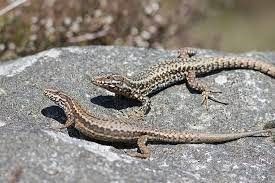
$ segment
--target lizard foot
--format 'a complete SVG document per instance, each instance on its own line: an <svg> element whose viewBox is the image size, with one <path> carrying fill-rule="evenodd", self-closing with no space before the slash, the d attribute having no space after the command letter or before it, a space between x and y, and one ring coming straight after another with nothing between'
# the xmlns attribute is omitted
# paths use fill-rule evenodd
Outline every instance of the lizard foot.
<svg viewBox="0 0 275 183"><path fill-rule="evenodd" d="M139 110L134 110L132 111L127 113L127 114L129 117L130 118L137 120L144 120L144 116L146 116L143 114L145 113Z"/></svg>
<svg viewBox="0 0 275 183"><path fill-rule="evenodd" d="M211 91L203 91L202 94L203 99L201 104L205 106L207 111L209 109L208 105L208 101L209 99L218 103L225 104L223 105L228 105L228 104L227 102L223 102L210 95L210 94L219 93L223 93L220 91L213 91L209 90Z"/></svg>
<svg viewBox="0 0 275 183"><path fill-rule="evenodd" d="M135 121L142 121L144 120L144 116L143 113L137 111L133 111L129 112L119 111L120 112L117 117L127 119L129 122L129 119L131 119Z"/></svg>

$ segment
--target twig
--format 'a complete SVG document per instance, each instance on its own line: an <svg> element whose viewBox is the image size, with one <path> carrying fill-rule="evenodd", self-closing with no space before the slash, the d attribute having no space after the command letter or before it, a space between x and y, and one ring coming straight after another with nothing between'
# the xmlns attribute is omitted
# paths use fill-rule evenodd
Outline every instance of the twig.
<svg viewBox="0 0 275 183"><path fill-rule="evenodd" d="M109 26L105 27L104 26L103 30L101 30L97 32L91 33L87 33L83 35L78 36L70 38L69 37L69 42L71 43L75 43L91 40L93 40L97 38L106 36L110 28Z"/></svg>
<svg viewBox="0 0 275 183"><path fill-rule="evenodd" d="M0 10L0 16L4 15L5 14L18 6L26 2L28 0L19 0L15 1L4 8Z"/></svg>

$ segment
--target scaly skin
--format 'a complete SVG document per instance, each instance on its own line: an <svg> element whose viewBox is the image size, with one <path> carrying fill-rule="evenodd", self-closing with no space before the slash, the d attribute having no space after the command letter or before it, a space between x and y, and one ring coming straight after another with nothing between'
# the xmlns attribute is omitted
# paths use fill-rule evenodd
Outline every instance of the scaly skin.
<svg viewBox="0 0 275 183"><path fill-rule="evenodd" d="M149 96L157 91L164 89L181 81L186 81L190 88L202 93L203 97L203 103L208 107L208 98L219 101L209 94L213 93L221 93L218 91L214 91L196 77L215 71L218 71L230 69L246 69L255 70L265 74L275 79L275 65L258 60L244 57L225 56L219 57L193 57L197 52L199 50L192 48L184 48L179 51L179 55L177 59L169 60L159 64L155 65L133 78L128 78L124 76L115 74L100 76L98 76L92 79L92 83L97 86L99 86L117 94L130 98L139 100L143 104L140 110L142 114L141 115L149 113L150 107L150 101Z"/></svg>
<svg viewBox="0 0 275 183"><path fill-rule="evenodd" d="M80 105L77 101L70 97L66 94L58 90L50 89L44 90L44 95L46 96L55 103L59 106L64 109L68 119L65 124L63 128L74 127L82 133L87 136L93 139L110 142L124 142L138 145L140 152L130 153L128 154L135 157L144 158L148 158L150 155L150 149L145 145L149 142L151 143L155 142L178 143L221 143L238 139L248 137L265 133L272 133L275 129L267 129L263 130L239 133L225 134L215 134L199 133L185 132L167 131L163 131L155 129L151 129L137 126L129 122L124 119L118 118L101 118L89 112Z"/></svg>

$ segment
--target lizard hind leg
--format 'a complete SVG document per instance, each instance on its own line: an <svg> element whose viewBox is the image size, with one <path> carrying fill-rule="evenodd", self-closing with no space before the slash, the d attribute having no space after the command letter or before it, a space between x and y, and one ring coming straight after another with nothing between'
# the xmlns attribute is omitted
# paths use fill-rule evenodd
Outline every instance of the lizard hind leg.
<svg viewBox="0 0 275 183"><path fill-rule="evenodd" d="M190 47L182 47L184 48L180 48L178 51L178 55L177 58L184 58L182 59L186 58L190 58L196 55L200 52L199 49Z"/></svg>
<svg viewBox="0 0 275 183"><path fill-rule="evenodd" d="M214 97L209 94L219 93L223 93L221 91L217 91L209 89L209 87L203 82L197 78L195 73L194 71L190 71L186 73L186 77L187 83L190 88L194 90L202 93L203 100L202 101L202 105L206 105L205 106L208 111L208 99L210 99L214 101L222 104L227 105L228 103L220 101Z"/></svg>
<svg viewBox="0 0 275 183"><path fill-rule="evenodd" d="M178 56L176 57L181 58L190 58L196 55L197 53L197 49L190 47L185 47L178 50Z"/></svg>
<svg viewBox="0 0 275 183"><path fill-rule="evenodd" d="M148 136L144 135L145 136L141 136L137 141L138 149L140 152L134 152L126 153L130 156L139 158L144 159L149 158L150 156L150 150L147 146L147 144Z"/></svg>

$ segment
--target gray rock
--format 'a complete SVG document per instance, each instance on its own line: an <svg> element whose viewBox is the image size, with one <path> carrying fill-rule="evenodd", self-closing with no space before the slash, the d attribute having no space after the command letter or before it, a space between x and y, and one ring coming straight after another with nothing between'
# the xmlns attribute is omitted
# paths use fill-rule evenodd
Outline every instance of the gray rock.
<svg viewBox="0 0 275 183"><path fill-rule="evenodd" d="M16 176L21 167L22 172L19 178L22 182L275 182L275 147L270 138L247 138L219 145L192 144L166 145L149 145L152 150L152 154L149 160L136 159L125 155L124 151L135 151L124 146L116 147L109 144L103 144L83 139L73 128L59 132L50 129L61 124L45 114L50 109L60 122L65 120L61 110L42 95L42 89L49 87L59 88L77 99L83 105L91 111L100 115L118 115L117 109L113 109L114 102L110 92L90 84L87 75L95 75L112 72L124 74L129 76L136 74L147 67L159 62L167 58L175 57L176 52L147 49L120 47L74 47L53 49L0 65L0 182L6 181L11 175ZM199 94L191 93L184 84L176 85L160 92L152 97L152 109L145 119L144 125L166 129L172 129L220 133L241 131L245 129L259 129L267 121L275 119L275 80L261 73L249 70L233 70L220 72L201 78L213 87L224 92L216 97L229 102L227 106L211 102L209 112L200 104L202 98ZM250 52L243 55L275 63L275 53L267 52ZM132 110L134 103L124 100L120 103L122 110ZM200 56L219 55L226 54L205 50Z"/></svg>

